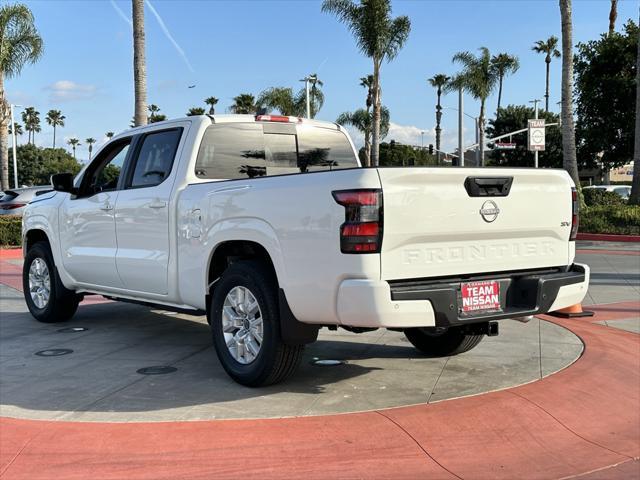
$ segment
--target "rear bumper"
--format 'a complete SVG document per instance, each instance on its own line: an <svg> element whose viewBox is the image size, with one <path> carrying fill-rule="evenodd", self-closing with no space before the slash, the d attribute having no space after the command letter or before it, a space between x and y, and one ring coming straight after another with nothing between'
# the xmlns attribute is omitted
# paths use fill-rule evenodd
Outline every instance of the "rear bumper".
<svg viewBox="0 0 640 480"><path fill-rule="evenodd" d="M460 279L421 280L396 282L361 280L346 280L342 282L338 294L337 309L338 317L342 325L365 327L398 328L429 327L444 327L547 313L581 302L586 294L589 281L589 266L580 264L574 264L565 269L552 269L540 272L519 272L480 276L462 279L468 281L491 279L499 280L501 285L501 303L504 307L503 312L462 317L459 310Z"/></svg>

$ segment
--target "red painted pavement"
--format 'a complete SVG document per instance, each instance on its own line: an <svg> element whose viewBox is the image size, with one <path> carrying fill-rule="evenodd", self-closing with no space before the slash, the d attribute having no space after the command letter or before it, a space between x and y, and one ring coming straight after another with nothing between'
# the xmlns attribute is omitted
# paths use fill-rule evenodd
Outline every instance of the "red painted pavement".
<svg viewBox="0 0 640 480"><path fill-rule="evenodd" d="M576 253L581 254L585 254L608 255L623 255L636 256L640 256L640 251L622 250L616 250L594 249L577 249Z"/></svg>
<svg viewBox="0 0 640 480"><path fill-rule="evenodd" d="M582 233L578 233L577 240L598 241L626 242L640 242L640 235L622 235L600 234Z"/></svg>

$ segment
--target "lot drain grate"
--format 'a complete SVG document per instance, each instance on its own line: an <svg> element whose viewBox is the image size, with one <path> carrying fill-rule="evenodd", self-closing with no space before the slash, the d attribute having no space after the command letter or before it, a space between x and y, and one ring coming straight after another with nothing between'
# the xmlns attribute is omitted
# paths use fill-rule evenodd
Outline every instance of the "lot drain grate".
<svg viewBox="0 0 640 480"><path fill-rule="evenodd" d="M82 332L90 330L89 329L85 327L66 327L68 328L64 328L57 330L57 332L62 333L75 333Z"/></svg>
<svg viewBox="0 0 640 480"><path fill-rule="evenodd" d="M160 375L172 373L178 370L177 368L169 366L153 366L149 367L145 367L137 370L137 373L144 375Z"/></svg>
<svg viewBox="0 0 640 480"><path fill-rule="evenodd" d="M45 357L50 357L66 355L74 352L70 349L46 349L48 350L44 350L36 352L35 355Z"/></svg>

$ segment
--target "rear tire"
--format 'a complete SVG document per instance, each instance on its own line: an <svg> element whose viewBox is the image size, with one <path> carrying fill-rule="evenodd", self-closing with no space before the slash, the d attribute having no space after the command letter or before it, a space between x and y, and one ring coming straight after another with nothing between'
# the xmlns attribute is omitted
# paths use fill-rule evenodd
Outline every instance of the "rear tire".
<svg viewBox="0 0 640 480"><path fill-rule="evenodd" d="M283 381L295 372L302 356L304 345L288 345L283 343L280 334L278 287L276 278L262 263L255 261L241 261L231 265L223 274L215 286L211 301L211 324L213 340L217 355L223 367L229 376L242 385L253 387L267 386Z"/></svg>
<svg viewBox="0 0 640 480"><path fill-rule="evenodd" d="M417 350L426 355L435 357L450 356L457 355L468 351L474 348L480 343L484 336L483 334L477 335L464 333L461 327L451 327L442 332L436 329L418 328L406 329L404 333L407 338Z"/></svg>
<svg viewBox="0 0 640 480"><path fill-rule="evenodd" d="M43 323L57 323L67 321L75 314L82 297L71 290L64 287L57 271L49 243L41 240L35 244L27 251L23 266L23 292L28 309L35 319Z"/></svg>

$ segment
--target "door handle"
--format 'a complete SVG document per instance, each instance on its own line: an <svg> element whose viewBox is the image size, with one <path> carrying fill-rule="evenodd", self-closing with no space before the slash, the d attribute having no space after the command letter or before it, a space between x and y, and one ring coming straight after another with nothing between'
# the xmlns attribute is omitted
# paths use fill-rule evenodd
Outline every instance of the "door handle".
<svg viewBox="0 0 640 480"><path fill-rule="evenodd" d="M156 201L149 204L149 208L157 209L164 208L167 206L167 202L163 201Z"/></svg>
<svg viewBox="0 0 640 480"><path fill-rule="evenodd" d="M109 211L113 210L113 206L109 203L107 202L100 207L99 208L104 211Z"/></svg>

